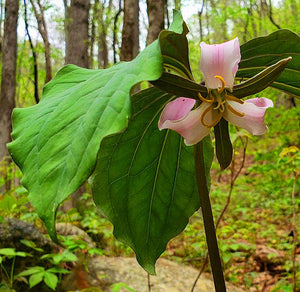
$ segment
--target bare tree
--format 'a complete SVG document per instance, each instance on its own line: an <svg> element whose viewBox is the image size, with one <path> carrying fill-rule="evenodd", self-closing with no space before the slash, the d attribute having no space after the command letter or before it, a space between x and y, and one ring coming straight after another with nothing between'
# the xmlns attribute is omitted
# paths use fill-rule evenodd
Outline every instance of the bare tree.
<svg viewBox="0 0 300 292"><path fill-rule="evenodd" d="M68 12L66 13L69 18L67 29L66 54L65 64L71 63L83 67L88 68L89 63L88 52L88 22L90 2L89 0L72 0Z"/></svg>
<svg viewBox="0 0 300 292"><path fill-rule="evenodd" d="M38 79L38 69L37 56L35 48L32 41L31 35L29 29L27 13L27 1L25 0L23 1L24 5L24 18L26 35L27 35L30 46L32 53L33 68L34 78L34 97L37 104L39 101Z"/></svg>
<svg viewBox="0 0 300 292"><path fill-rule="evenodd" d="M8 154L6 144L11 140L10 135L12 127L11 120L11 115L12 111L15 106L16 78L16 70L17 48L17 25L19 6L19 1L15 0L6 0L5 7L5 17L4 28L3 45L2 68L2 73L0 103L0 160L9 155Z"/></svg>
<svg viewBox="0 0 300 292"><path fill-rule="evenodd" d="M139 49L139 2L136 0L124 0L124 16L123 20L122 39L120 58L121 61L129 61L136 57L138 53Z"/></svg>
<svg viewBox="0 0 300 292"><path fill-rule="evenodd" d="M110 0L107 7L105 6L105 2L104 0L101 4L99 3L98 27L98 64L99 68L106 68L108 65L108 55L107 34L108 28L112 22L112 18L110 16L111 11L112 7L112 1Z"/></svg>
<svg viewBox="0 0 300 292"><path fill-rule="evenodd" d="M164 29L164 18L165 4L165 0L147 0L147 12L149 21L149 25L147 39L147 45L148 45L158 38L160 31Z"/></svg>
<svg viewBox="0 0 300 292"><path fill-rule="evenodd" d="M3 7L3 2L4 1L0 0L0 56L2 52L2 38L3 38L2 34L2 30L3 14L4 14L3 11L4 10Z"/></svg>
<svg viewBox="0 0 300 292"><path fill-rule="evenodd" d="M39 32L42 37L45 47L45 56L46 72L46 76L45 83L49 82L52 78L52 68L51 55L51 51L50 42L49 41L47 28L44 15L44 6L42 5L40 0L37 0L37 4L36 2L35 4L34 0L30 0L35 16L37 20L38 28ZM38 7L37 9L36 5L36 3Z"/></svg>
<svg viewBox="0 0 300 292"><path fill-rule="evenodd" d="M117 57L116 59L117 53L116 46L118 41L117 38L117 26L119 17L124 10L122 7L122 2L123 1L119 0L119 6L117 13L115 15L113 25L113 55L114 63L118 62L117 61Z"/></svg>

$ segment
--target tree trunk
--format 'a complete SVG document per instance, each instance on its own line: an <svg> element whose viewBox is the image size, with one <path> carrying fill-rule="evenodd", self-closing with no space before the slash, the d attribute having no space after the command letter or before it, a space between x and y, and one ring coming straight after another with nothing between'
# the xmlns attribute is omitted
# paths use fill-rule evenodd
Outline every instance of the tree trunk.
<svg viewBox="0 0 300 292"><path fill-rule="evenodd" d="M136 57L138 53L139 49L139 2L136 0L124 0L124 14L122 34L122 41L120 57L120 61L129 61Z"/></svg>
<svg viewBox="0 0 300 292"><path fill-rule="evenodd" d="M2 29L3 15L4 13L3 12L4 8L3 10L3 4L2 0L0 0L0 57L2 53L2 40L3 38L2 33Z"/></svg>
<svg viewBox="0 0 300 292"><path fill-rule="evenodd" d="M11 115L12 111L15 106L16 77L16 70L17 48L17 26L19 5L19 1L15 0L6 0L5 9L5 18L4 29L3 46L2 69L1 96L0 94L0 162L4 157L8 156L8 153L6 145L11 139L10 135L12 128L11 119Z"/></svg>
<svg viewBox="0 0 300 292"><path fill-rule="evenodd" d="M66 56L65 63L67 64L71 63L88 69L89 62L88 53L88 23L90 0L72 0L69 12L69 19L67 27L68 31L67 33L66 52Z"/></svg>
<svg viewBox="0 0 300 292"><path fill-rule="evenodd" d="M45 83L49 82L52 78L52 68L51 55L51 51L50 42L49 41L47 28L44 15L44 7L41 5L40 0L36 0L39 8L39 12L37 9L35 5L34 0L30 0L35 16L37 20L38 28L39 32L42 37L45 47L45 58L46 76Z"/></svg>
<svg viewBox="0 0 300 292"><path fill-rule="evenodd" d="M108 64L108 57L107 36L107 29L109 22L105 20L105 15L104 17L105 11L105 7L104 3L99 4L98 27L98 68L107 68ZM108 7L109 10L112 7Z"/></svg>
<svg viewBox="0 0 300 292"><path fill-rule="evenodd" d="M98 15L98 2L94 1L96 2L92 5L92 9L91 27L90 39L89 46L89 68L93 69L94 67L94 47L96 35L95 36L96 28L96 23Z"/></svg>
<svg viewBox="0 0 300 292"><path fill-rule="evenodd" d="M165 0L147 0L147 12L149 21L149 25L147 39L147 45L148 45L157 39L160 32L160 31L164 29L164 22Z"/></svg>

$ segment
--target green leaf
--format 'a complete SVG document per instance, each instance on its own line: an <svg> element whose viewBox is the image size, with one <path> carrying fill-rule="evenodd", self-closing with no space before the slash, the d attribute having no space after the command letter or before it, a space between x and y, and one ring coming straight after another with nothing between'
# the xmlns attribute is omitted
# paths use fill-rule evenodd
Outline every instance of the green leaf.
<svg viewBox="0 0 300 292"><path fill-rule="evenodd" d="M166 31L161 34L160 42L156 41L149 46L132 61L121 63L105 70L90 70L71 65L66 66L60 70L54 79L45 86L43 96L39 104L25 109L15 109L13 115L13 141L7 146L13 159L23 172L22 184L28 189L30 201L45 224L52 239L57 240L55 229L55 216L57 208L62 201L79 187L92 173L101 141L106 136L117 133L126 128L130 114L130 92L133 86L141 81L158 79L162 73L162 61L161 48L168 56L173 57L177 54L171 42L180 40L185 37L187 30L180 14L175 12L173 29L183 32L181 34ZM185 68L188 59L184 52L181 59Z"/></svg>
<svg viewBox="0 0 300 292"><path fill-rule="evenodd" d="M221 167L221 169L226 169L230 164L232 160L233 151L232 144L230 138L228 126L228 123L223 117L218 124L214 127L215 138L216 150L216 155L219 163Z"/></svg>
<svg viewBox="0 0 300 292"><path fill-rule="evenodd" d="M128 127L123 133L105 138L102 142L95 171L92 178L92 187L94 200L96 204L114 225L114 234L116 238L127 244L135 251L138 261L143 268L151 274L155 273L155 263L157 259L165 249L167 242L181 232L188 222L188 218L199 208L199 200L195 177L193 148L185 145L182 138L176 132L169 130L159 131L157 125L160 113L166 103L175 97L162 92L155 88L151 88L132 97L133 115L129 122ZM209 177L209 171L212 161L213 153L209 138L205 138L205 142L207 174Z"/></svg>
<svg viewBox="0 0 300 292"><path fill-rule="evenodd" d="M29 279L29 284L30 288L31 288L35 286L41 282L43 281L44 275L45 274L44 271L42 272L36 273L31 275Z"/></svg>
<svg viewBox="0 0 300 292"><path fill-rule="evenodd" d="M58 282L58 277L54 274L50 272L48 271L50 270L47 270L44 275L44 280L45 284L53 290L55 290Z"/></svg>
<svg viewBox="0 0 300 292"><path fill-rule="evenodd" d="M127 290L125 291L135 292L135 290L129 287L127 284L120 282L121 283L116 283L110 286L111 290L111 292L117 292Z"/></svg>
<svg viewBox="0 0 300 292"><path fill-rule="evenodd" d="M63 268L57 267L53 267L47 270L47 272L62 274L66 274L70 273L70 271Z"/></svg>
<svg viewBox="0 0 300 292"><path fill-rule="evenodd" d="M170 30L164 30L160 33L159 38L160 47L163 60L163 65L165 69L175 72L180 75L188 78L193 80L193 78L189 62L189 56L188 43L186 35L189 31L184 21L183 21L181 13L177 10L173 10L173 22L170 26Z"/></svg>
<svg viewBox="0 0 300 292"><path fill-rule="evenodd" d="M186 78L182 77L172 74L164 72L161 77L157 80L151 83L157 87L171 94L178 96L192 98L198 100L200 99L198 95L200 92L202 96L205 97L207 96L208 92L206 87Z"/></svg>
<svg viewBox="0 0 300 292"><path fill-rule="evenodd" d="M279 61L275 64L268 67L254 76L248 79L244 82L242 82L238 84L233 87L232 95L238 98L242 98L250 95L255 94L263 90L272 84L280 75L284 70L288 63L290 62L291 58L289 57L290 58L286 58Z"/></svg>
<svg viewBox="0 0 300 292"><path fill-rule="evenodd" d="M35 267L29 268L24 271L23 271L17 275L16 274L16 278L25 276L29 276L30 275L39 273L44 272L44 267L36 266Z"/></svg>
<svg viewBox="0 0 300 292"><path fill-rule="evenodd" d="M31 248L35 250L35 251L42 252L43 252L43 249L36 246L35 242L23 239L21 239L20 242L26 246Z"/></svg>
<svg viewBox="0 0 300 292"><path fill-rule="evenodd" d="M242 79L252 77L267 67L274 64L284 58L292 57L292 60L287 65L283 72L271 86L278 89L300 96L300 36L288 30L284 29L283 30L279 30L267 36L256 38L247 42L241 46L241 53L242 59L239 65L239 69L236 76Z"/></svg>
<svg viewBox="0 0 300 292"><path fill-rule="evenodd" d="M1 250L0 248L0 253L1 255L13 257L16 256L16 252L14 248L2 248Z"/></svg>
<svg viewBox="0 0 300 292"><path fill-rule="evenodd" d="M143 80L153 80L158 78L162 72L160 51L157 41L148 47L131 62L125 62L104 70L90 70L71 65L62 68L51 82L47 84L44 90L43 97L39 104L28 108L14 110L13 117L13 141L7 146L13 159L21 169L23 173L22 183L30 192L29 198L39 215L45 223L51 237L56 241L56 236L54 224L57 207L66 197L77 189L89 176L93 170L101 140L106 136L120 131L126 127L130 111L130 91L132 86Z"/></svg>

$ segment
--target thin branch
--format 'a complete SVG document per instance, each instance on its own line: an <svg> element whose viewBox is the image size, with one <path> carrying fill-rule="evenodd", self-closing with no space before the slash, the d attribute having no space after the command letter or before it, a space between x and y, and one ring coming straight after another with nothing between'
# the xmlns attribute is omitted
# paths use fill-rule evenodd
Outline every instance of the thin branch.
<svg viewBox="0 0 300 292"><path fill-rule="evenodd" d="M36 103L40 102L39 101L38 84L38 74L37 57L36 53L29 31L28 21L27 14L27 4L26 0L24 0L24 18L26 34L27 34L31 49L33 58L34 76L34 95Z"/></svg>
<svg viewBox="0 0 300 292"><path fill-rule="evenodd" d="M168 7L168 0L165 0L165 11L167 26L168 29L170 25L170 21Z"/></svg>
<svg viewBox="0 0 300 292"><path fill-rule="evenodd" d="M114 63L116 63L117 62L116 57L117 53L116 50L117 34L117 25L118 19L121 13L124 11L122 7L121 6L121 0L119 3L119 9L115 16L114 20L113 35L113 53Z"/></svg>
<svg viewBox="0 0 300 292"><path fill-rule="evenodd" d="M46 76L45 83L49 82L52 78L52 71L51 52L51 48L48 36L48 32L47 27L45 20L44 13L44 8L40 1L41 0L37 0L38 8L39 6L39 12L37 9L35 5L34 0L30 0L38 25L38 30L43 40L45 47L45 53L44 51L45 56L46 72Z"/></svg>
<svg viewBox="0 0 300 292"><path fill-rule="evenodd" d="M269 0L269 18L271 22L277 29L281 29L281 27L274 21L272 11L272 0Z"/></svg>
<svg viewBox="0 0 300 292"><path fill-rule="evenodd" d="M199 23L200 35L200 39L202 42L203 38L203 30L202 17L204 9L205 1L206 0L202 0L202 3L201 8L198 12Z"/></svg>

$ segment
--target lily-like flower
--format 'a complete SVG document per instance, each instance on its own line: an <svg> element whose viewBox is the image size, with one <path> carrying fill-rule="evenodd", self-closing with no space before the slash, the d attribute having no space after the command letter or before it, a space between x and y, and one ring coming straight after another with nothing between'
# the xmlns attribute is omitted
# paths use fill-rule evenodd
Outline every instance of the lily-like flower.
<svg viewBox="0 0 300 292"><path fill-rule="evenodd" d="M231 95L235 77L241 57L238 38L221 44L211 45L201 42L201 63L200 68L204 76L205 85L208 91L206 99L199 93L199 98L201 102L200 106L193 110L197 100L181 97L167 104L161 114L158 124L159 129L170 129L174 130L184 137L186 145L192 145L197 143L209 134L211 128L218 124L222 117L231 123L245 129L254 135L262 135L267 131L267 127L264 122L264 116L267 108L273 107L273 103L270 99L264 98L254 98L243 101Z"/></svg>

